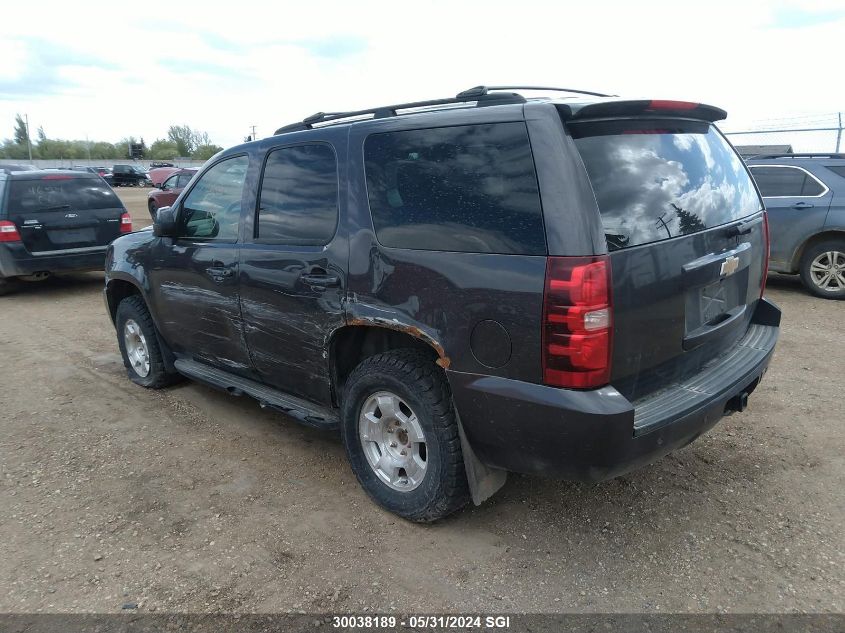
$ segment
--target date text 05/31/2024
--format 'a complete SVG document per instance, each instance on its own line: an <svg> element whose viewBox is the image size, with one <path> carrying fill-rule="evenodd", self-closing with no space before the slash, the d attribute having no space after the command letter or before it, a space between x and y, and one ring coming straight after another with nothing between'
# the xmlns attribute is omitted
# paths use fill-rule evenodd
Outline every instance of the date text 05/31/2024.
<svg viewBox="0 0 845 633"><path fill-rule="evenodd" d="M506 629L510 627L510 616L451 615L413 615L405 617L378 615L367 616L357 615L349 615L345 616L332 616L332 627L349 629L358 628L366 629L375 628L394 628L398 626L417 628L440 629L464 629L499 628Z"/></svg>

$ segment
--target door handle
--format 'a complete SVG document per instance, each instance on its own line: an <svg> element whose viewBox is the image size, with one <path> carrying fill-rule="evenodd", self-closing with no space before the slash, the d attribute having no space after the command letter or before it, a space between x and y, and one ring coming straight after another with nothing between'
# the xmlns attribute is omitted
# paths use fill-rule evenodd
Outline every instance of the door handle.
<svg viewBox="0 0 845 633"><path fill-rule="evenodd" d="M221 281L234 275L234 270L232 267L218 266L213 266L205 269L206 273L210 275L215 281Z"/></svg>
<svg viewBox="0 0 845 633"><path fill-rule="evenodd" d="M303 274L299 277L303 282L309 285L319 287L335 287L340 286L340 279L338 276L329 274L325 272L313 272Z"/></svg>
<svg viewBox="0 0 845 633"><path fill-rule="evenodd" d="M791 208L799 210L802 209L812 208L815 206L811 203L805 202L797 202L796 204L792 205L792 207Z"/></svg>

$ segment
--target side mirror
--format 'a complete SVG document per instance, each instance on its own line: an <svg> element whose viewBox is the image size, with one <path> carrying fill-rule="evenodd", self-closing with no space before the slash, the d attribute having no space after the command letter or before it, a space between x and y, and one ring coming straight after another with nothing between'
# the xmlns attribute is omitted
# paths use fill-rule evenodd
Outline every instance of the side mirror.
<svg viewBox="0 0 845 633"><path fill-rule="evenodd" d="M153 234L157 237L176 237L177 229L177 216L176 211L173 207L167 206L158 209L156 215L153 226Z"/></svg>

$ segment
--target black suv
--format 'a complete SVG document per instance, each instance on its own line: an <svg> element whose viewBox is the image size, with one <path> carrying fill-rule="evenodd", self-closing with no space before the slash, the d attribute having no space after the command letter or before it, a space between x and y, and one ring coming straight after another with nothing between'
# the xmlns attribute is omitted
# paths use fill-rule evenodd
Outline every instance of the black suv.
<svg viewBox="0 0 845 633"><path fill-rule="evenodd" d="M285 412L310 426L340 430L352 468L366 491L382 506L413 521L432 521L498 490L508 470L595 481L619 475L690 443L730 411L741 411L768 366L778 336L780 311L762 297L766 277L767 231L761 198L742 160L713 124L726 113L712 106L676 101L633 101L595 96L527 100L517 93L478 86L453 98L313 117L281 129L272 137L231 148L211 158L173 205L159 210L153 229L115 240L107 255L106 299L130 379L156 389L183 375Z"/></svg>
<svg viewBox="0 0 845 633"><path fill-rule="evenodd" d="M95 173L52 170L0 171L0 294L4 294L15 288L18 281L42 280L54 272L102 270L107 245L115 238L132 230L131 219L123 204L108 185Z"/></svg>
<svg viewBox="0 0 845 633"><path fill-rule="evenodd" d="M112 177L112 185L116 187L119 186L150 186L151 182L146 171L135 165L117 164L113 166Z"/></svg>

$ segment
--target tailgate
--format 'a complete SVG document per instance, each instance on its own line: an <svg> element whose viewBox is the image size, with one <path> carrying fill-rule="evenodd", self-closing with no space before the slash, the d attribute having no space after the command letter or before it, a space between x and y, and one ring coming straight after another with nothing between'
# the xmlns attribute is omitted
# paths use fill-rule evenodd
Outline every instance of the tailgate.
<svg viewBox="0 0 845 633"><path fill-rule="evenodd" d="M50 174L31 179L11 181L10 187L8 216L17 226L25 247L32 253L41 253L63 250L104 246L120 235L121 214L125 212L123 205L107 184L98 177L81 177L62 174Z"/></svg>
<svg viewBox="0 0 845 633"><path fill-rule="evenodd" d="M572 123L568 126L586 166L600 210L612 264L614 334L611 381L628 399L636 399L697 373L711 360L728 352L745 335L764 281L767 242L761 200L742 161L720 133L708 122L685 119L634 118Z"/></svg>

